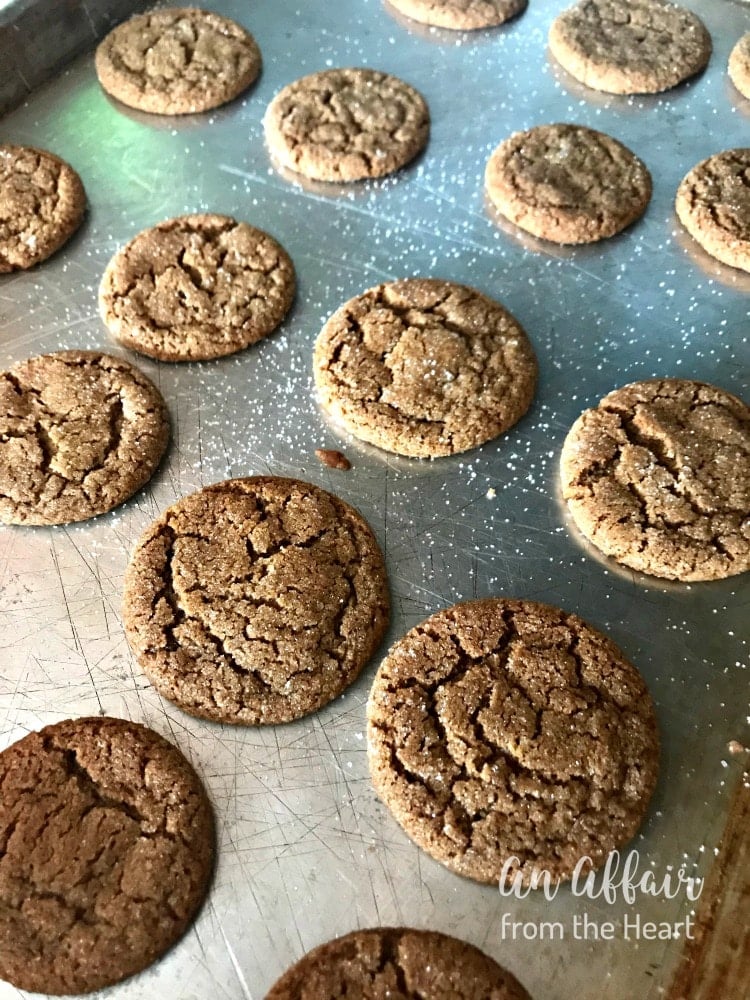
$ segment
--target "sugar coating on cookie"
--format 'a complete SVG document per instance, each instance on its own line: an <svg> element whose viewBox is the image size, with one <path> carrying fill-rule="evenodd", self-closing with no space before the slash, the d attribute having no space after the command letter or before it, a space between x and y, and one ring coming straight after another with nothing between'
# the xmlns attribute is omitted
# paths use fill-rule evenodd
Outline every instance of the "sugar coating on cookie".
<svg viewBox="0 0 750 1000"><path fill-rule="evenodd" d="M170 8L139 14L120 24L107 35L96 50L95 63L98 78L105 91L130 107L155 114L181 114L201 112L228 102L245 90L258 76L261 66L261 55L253 36L237 23L216 13L194 8Z"/></svg>
<svg viewBox="0 0 750 1000"><path fill-rule="evenodd" d="M169 416L160 392L138 369L123 360L94 351L65 351L29 358L0 374L0 521L9 524L50 525L83 520L108 511L124 502L149 480L163 456L169 437Z"/></svg>
<svg viewBox="0 0 750 1000"><path fill-rule="evenodd" d="M359 513L340 499L312 485L297 480L257 476L215 484L178 501L144 532L126 572L123 609L126 634L138 661L159 692L191 714L228 723L255 724L286 722L326 705L352 683L377 648L388 623L389 604L385 566L375 536Z"/></svg>
<svg viewBox="0 0 750 1000"><path fill-rule="evenodd" d="M359 1000L467 1000L529 1000L529 995L514 976L477 948L464 941L433 931L383 927L355 931L321 945L309 952L282 975L266 995L265 1000L330 1000L341 997L355 997Z"/></svg>
<svg viewBox="0 0 750 1000"><path fill-rule="evenodd" d="M639 218L645 211L652 194L651 176L645 164L628 148L610 136L583 126L562 123L538 126L512 135L497 147L488 161L485 177L487 193L499 212L520 228L538 237L560 244L577 244L593 242L615 235Z"/></svg>
<svg viewBox="0 0 750 1000"><path fill-rule="evenodd" d="M72 167L54 154L31 147L3 144L0 148L0 274L28 268L47 258L63 245L80 226L86 210L86 196L80 177Z"/></svg>
<svg viewBox="0 0 750 1000"><path fill-rule="evenodd" d="M533 349L521 326L503 306L470 287L435 279L408 279L379 285L345 303L327 322L315 343L314 370L318 396L323 407L357 437L392 452L414 457L436 457L454 454L475 447L505 432L523 416L533 399L538 367Z"/></svg>
<svg viewBox="0 0 750 1000"><path fill-rule="evenodd" d="M264 120L266 137L270 151L280 165L314 180L346 182L379 177L399 169L415 157L427 144L430 124L429 113L425 100L413 87L401 80L385 73L363 68L329 69L301 78L280 91L268 107Z"/></svg>
<svg viewBox="0 0 750 1000"><path fill-rule="evenodd" d="M126 346L157 359L169 361L207 360L237 352L267 336L280 324L291 305L295 294L295 271L291 260L281 245L267 233L226 216L199 213L167 220L137 235L113 257L104 274L99 291L100 314L113 336Z"/></svg>
<svg viewBox="0 0 750 1000"><path fill-rule="evenodd" d="M728 72L733 84L744 97L750 99L750 32L746 32L737 42L730 53L728 65Z"/></svg>
<svg viewBox="0 0 750 1000"><path fill-rule="evenodd" d="M694 13L680 6L660 0L583 0L561 14L552 22L549 34L550 52L572 76L590 88L616 94L657 93L673 87L702 70L709 60L712 49L711 37L703 23Z"/></svg>
<svg viewBox="0 0 750 1000"><path fill-rule="evenodd" d="M413 20L433 26L456 30L474 30L497 26L516 16L526 8L528 0L388 0L390 6Z"/></svg>
<svg viewBox="0 0 750 1000"><path fill-rule="evenodd" d="M534 871L548 871L552 878L568 879L585 856L595 868L634 835L642 821L657 779L659 746L653 705L644 681L612 641L575 615L530 601L487 599L449 607L421 623L395 644L378 671L368 703L368 750L373 784L394 817L416 844L454 872L481 882L498 883L504 875L528 885Z"/></svg>
<svg viewBox="0 0 750 1000"><path fill-rule="evenodd" d="M715 386L691 380L657 379L630 384L609 394L579 417L566 437L561 456L562 492L577 526L602 552L628 567L655 576L687 582L725 578L750 570L750 408L735 396Z"/></svg>
<svg viewBox="0 0 750 1000"><path fill-rule="evenodd" d="M675 210L683 226L708 254L730 266L750 272L750 148L739 148L721 152L706 159L693 168L682 181L676 195Z"/></svg>
<svg viewBox="0 0 750 1000"><path fill-rule="evenodd" d="M119 719L100 717L69 720L30 734L0 753L0 977L20 989L43 994L85 994L117 982L149 966L182 935L205 897L213 863L214 833L212 812L199 778L177 748L146 727Z"/></svg>

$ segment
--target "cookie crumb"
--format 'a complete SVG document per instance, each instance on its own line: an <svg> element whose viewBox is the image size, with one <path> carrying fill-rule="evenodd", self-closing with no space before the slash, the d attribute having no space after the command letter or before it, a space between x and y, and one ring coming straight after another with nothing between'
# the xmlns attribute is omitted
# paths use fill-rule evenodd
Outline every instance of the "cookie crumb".
<svg viewBox="0 0 750 1000"><path fill-rule="evenodd" d="M332 449L327 449L319 448L315 450L315 455L321 463L329 468L347 471L351 469L351 463L345 455L340 451Z"/></svg>
<svg viewBox="0 0 750 1000"><path fill-rule="evenodd" d="M733 739L728 742L727 747L728 752L733 755L737 755L748 752L748 747L747 747L739 741Z"/></svg>

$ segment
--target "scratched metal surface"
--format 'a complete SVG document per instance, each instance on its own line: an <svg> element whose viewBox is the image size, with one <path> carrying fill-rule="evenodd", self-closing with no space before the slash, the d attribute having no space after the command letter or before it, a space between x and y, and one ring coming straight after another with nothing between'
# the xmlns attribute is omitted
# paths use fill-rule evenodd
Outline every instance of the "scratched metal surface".
<svg viewBox="0 0 750 1000"><path fill-rule="evenodd" d="M4 366L34 353L62 348L105 348L121 355L98 319L95 290L110 254L141 228L184 211L216 209L274 232L290 251L300 274L298 302L281 330L259 346L219 362L177 366L133 358L162 388L173 416L174 436L167 460L148 488L117 511L80 526L0 530L0 746L62 717L102 712L143 721L180 745L203 775L217 812L219 861L208 903L183 941L150 970L102 995L125 999L260 998L283 969L310 947L353 928L381 923L430 927L468 938L514 970L536 998L658 997L678 953L679 941L573 941L573 915L620 920L628 907L573 898L565 888L551 904L538 896L517 902L452 875L415 848L375 798L367 776L364 707L377 660L340 701L295 725L241 730L191 719L156 695L129 654L118 613L123 569L138 534L165 506L187 492L224 477L269 472L308 478L359 507L374 527L386 551L395 605L389 642L430 613L457 600L496 593L538 599L575 611L611 634L645 675L655 696L663 735L662 778L638 846L644 868L704 870L722 826L728 793L742 766L725 748L747 723L747 578L694 586L667 585L616 569L579 541L557 497L556 467L563 436L580 411L616 385L654 375L694 376L748 397L750 277L712 263L679 234L671 199L687 169L712 151L749 142L750 104L734 91L723 70L733 41L750 26L748 7L719 0L693 3L713 32L716 52L701 78L661 97L629 99L587 93L551 64L545 49L547 27L566 1L538 2L506 28L469 35L430 31L392 14L377 0L216 2L215 7L249 25L265 54L262 79L242 100L209 115L179 119L151 118L115 105L99 90L89 55L2 122L4 140L46 146L73 162L84 178L91 206L87 223L68 248L32 272L0 279L0 359ZM321 324L340 303L378 280L432 274L472 284L504 302L527 327L542 364L538 396L528 416L505 437L463 457L424 463L392 457L338 435L317 409L311 392L310 349ZM483 198L483 167L493 147L513 130L554 120L572 120L611 132L644 157L654 173L655 195L645 219L620 237L590 248L556 249L515 234L492 218ZM426 94L435 121L427 155L391 180L344 189L294 184L270 167L260 124L264 109L279 87L304 73L335 65L369 65L400 74ZM566 929L564 942L514 941L500 930L505 911L517 921L560 920ZM632 911L659 922L684 918L690 908L683 895L672 901L639 899ZM330 472L315 462L314 447L339 445L354 462L350 473ZM0 983L1 1000L20 994Z"/></svg>

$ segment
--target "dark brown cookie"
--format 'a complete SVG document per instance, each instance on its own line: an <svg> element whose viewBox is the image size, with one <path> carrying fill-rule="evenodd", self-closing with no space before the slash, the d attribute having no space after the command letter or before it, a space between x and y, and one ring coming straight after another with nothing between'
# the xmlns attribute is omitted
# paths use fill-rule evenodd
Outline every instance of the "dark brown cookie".
<svg viewBox="0 0 750 1000"><path fill-rule="evenodd" d="M47 994L83 994L117 982L151 965L183 934L207 892L214 850L213 814L199 779L180 751L151 730L124 720L98 717L64 721L27 736L0 753L0 977L20 989Z"/></svg>
<svg viewBox="0 0 750 1000"><path fill-rule="evenodd" d="M468 943L437 932L399 928L376 928L352 932L322 945L309 952L277 981L264 1000L337 1000L344 997L360 1000L502 1000L529 1000L529 995L515 977L478 949Z"/></svg>
<svg viewBox="0 0 750 1000"><path fill-rule="evenodd" d="M86 210L86 196L80 177L67 163L51 153L35 148L4 144L0 146L0 274L28 268L47 258L63 245L80 226Z"/></svg>
<svg viewBox="0 0 750 1000"><path fill-rule="evenodd" d="M393 8L414 20L433 26L456 30L474 30L497 26L516 16L527 7L528 0L387 0Z"/></svg>
<svg viewBox="0 0 750 1000"><path fill-rule="evenodd" d="M733 84L744 97L750 99L750 32L746 32L737 42L730 53L728 65L728 72Z"/></svg>
<svg viewBox="0 0 750 1000"><path fill-rule="evenodd" d="M96 50L95 64L99 81L106 92L130 107L157 114L181 114L205 111L230 101L247 88L258 76L261 66L261 55L252 35L237 23L216 13L194 8L167 8L137 15L119 25L106 36Z"/></svg>
<svg viewBox="0 0 750 1000"><path fill-rule="evenodd" d="M422 457L444 456L471 449L503 433L521 418L530 405L536 385L537 365L533 349L516 319L499 304L469 287L433 279L407 279L377 286L347 302L327 321L316 342L314 356L315 381L322 406L357 437L399 454Z"/></svg>
<svg viewBox="0 0 750 1000"><path fill-rule="evenodd" d="M656 782L658 767L658 738L652 702L642 677L610 640L576 616L530 601L488 599L454 606L432 616L394 645L378 671L368 703L368 744L371 774L376 790L398 822L419 846L456 873L484 882L498 883L505 864L528 885L534 869L548 871L553 878L569 878L581 858L588 857L595 868L634 835L641 823Z"/></svg>
<svg viewBox="0 0 750 1000"><path fill-rule="evenodd" d="M688 9L661 0L583 0L556 17L551 26L549 44L551 53L572 76L590 88L616 94L657 93L673 87L702 70L709 60L712 49L711 38L702 21Z"/></svg>
<svg viewBox="0 0 750 1000"><path fill-rule="evenodd" d="M140 371L124 361L95 351L65 351L29 359L0 374L0 521L10 524L59 524L86 519L115 508L148 482L161 460L169 438L169 416L159 391Z"/></svg>
<svg viewBox="0 0 750 1000"><path fill-rule="evenodd" d="M282 166L315 180L344 182L379 177L397 170L416 156L426 145L429 133L429 113L425 101L415 89L396 77L369 69L328 69L299 79L279 92L267 109L264 121L266 137L271 153Z"/></svg>
<svg viewBox="0 0 750 1000"><path fill-rule="evenodd" d="M489 160L486 171L487 192L499 212L519 227L541 238L562 244L578 244L598 241L620 232L643 214L651 198L652 188L651 176L644 163L626 147L610 136L582 126L567 124L540 125L513 135L498 146Z"/></svg>
<svg viewBox="0 0 750 1000"><path fill-rule="evenodd" d="M338 498L302 481L272 477L258 477L221 482L179 500L145 531L133 555L125 577L124 620L128 640L145 672L160 692L191 714L228 723L253 724L286 722L326 705L352 683L375 651L387 627L389 606L385 565L374 534L359 513Z"/></svg>
<svg viewBox="0 0 750 1000"><path fill-rule="evenodd" d="M634 383L614 391L580 416L566 437L561 456L562 491L577 526L600 550L630 568L653 575L683 581L714 580L750 570L750 407L726 391L701 382L673 379L657 379Z"/></svg>
<svg viewBox="0 0 750 1000"><path fill-rule="evenodd" d="M236 352L264 338L279 325L293 302L295 290L295 270L287 253L269 234L223 215L200 214L173 218L140 233L115 255L103 275L99 296L101 316L112 334L124 345L155 358L168 361L208 360Z"/></svg>

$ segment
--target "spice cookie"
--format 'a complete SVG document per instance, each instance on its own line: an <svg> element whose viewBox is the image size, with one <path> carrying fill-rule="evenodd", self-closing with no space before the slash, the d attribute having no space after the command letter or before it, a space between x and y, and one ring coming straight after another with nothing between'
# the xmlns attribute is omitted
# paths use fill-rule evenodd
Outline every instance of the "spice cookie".
<svg viewBox="0 0 750 1000"><path fill-rule="evenodd" d="M431 616L394 645L378 671L368 703L368 747L373 785L393 815L417 845L455 872L481 882L498 883L507 864L506 879L519 878L528 886L535 870L548 871L553 879L569 879L580 860L587 857L595 868L634 835L640 825L657 780L659 747L653 704L642 677L612 642L575 615L530 601L487 599L454 606Z"/></svg>
<svg viewBox="0 0 750 1000"><path fill-rule="evenodd" d="M257 477L231 480L208 487L177 502L146 530L135 550L125 577L124 622L128 640L146 674L163 695L193 715L236 724L278 723L298 718L327 704L352 683L377 648L388 624L389 599L384 561L372 531L359 513L336 497L308 483L283 478Z"/></svg>
<svg viewBox="0 0 750 1000"><path fill-rule="evenodd" d="M30 358L0 374L0 521L9 524L51 525L83 520L108 511L123 503L149 480L161 460L169 438L169 416L159 391L140 371L124 361L95 351L66 351Z"/></svg>
<svg viewBox="0 0 750 1000"><path fill-rule="evenodd" d="M433 26L456 30L473 30L498 26L525 10L528 0L387 0L392 7L409 18Z"/></svg>
<svg viewBox="0 0 750 1000"><path fill-rule="evenodd" d="M0 148L0 274L28 268L47 258L63 245L79 227L85 214L86 196L80 177L66 162L49 152L35 148L4 144Z"/></svg>
<svg viewBox="0 0 750 1000"><path fill-rule="evenodd" d="M676 212L681 223L706 252L721 262L746 271L750 271L750 148L739 148L718 153L704 160L691 170L679 185L675 205Z"/></svg>
<svg viewBox="0 0 750 1000"><path fill-rule="evenodd" d="M334 1000L341 997L355 997L359 1000L477 1000L529 1000L529 995L515 977L478 949L468 943L440 933L404 928L375 928L353 932L315 948L282 975L266 996L265 1000Z"/></svg>
<svg viewBox="0 0 750 1000"><path fill-rule="evenodd" d="M346 182L379 177L399 169L415 157L426 145L429 133L429 112L423 97L413 88L396 77L369 69L347 68L326 70L302 78L281 90L268 107L264 121L266 137L271 153L282 166L315 180Z"/></svg>
<svg viewBox="0 0 750 1000"><path fill-rule="evenodd" d="M708 62L712 49L711 38L702 21L688 9L661 0L583 0L556 17L549 31L550 52L572 76L590 88L616 94L657 93L673 87L702 70Z"/></svg>
<svg viewBox="0 0 750 1000"><path fill-rule="evenodd" d="M744 97L750 99L750 31L740 38L731 51L728 66L728 72L733 84Z"/></svg>
<svg viewBox="0 0 750 1000"><path fill-rule="evenodd" d="M30 734L0 753L0 976L21 990L49 994L84 994L120 981L150 965L183 934L206 894L213 862L214 836L212 812L199 778L177 748L146 727L118 719L97 717L64 721Z"/></svg>
<svg viewBox="0 0 750 1000"><path fill-rule="evenodd" d="M416 457L444 456L471 449L503 433L521 418L530 405L536 385L537 367L534 351L520 325L502 306L468 286L432 279L409 279L376 286L346 303L329 319L318 337L314 353L315 380L321 404L354 435L389 451Z"/></svg>
<svg viewBox="0 0 750 1000"><path fill-rule="evenodd" d="M137 15L119 25L106 36L96 50L95 65L100 84L106 92L128 106L147 112L159 114L182 114L206 111L232 100L248 87L258 76L261 66L261 55L252 35L237 23L216 13L194 8L167 8Z"/></svg>
<svg viewBox="0 0 750 1000"><path fill-rule="evenodd" d="M640 217L645 211L652 194L651 176L644 163L625 146L610 136L582 126L567 124L540 125L524 132L515 133L496 148L487 165L485 178L488 195L500 213L522 229L540 238L563 244L590 243L615 235Z"/></svg>
<svg viewBox="0 0 750 1000"><path fill-rule="evenodd" d="M164 361L207 360L237 352L265 337L279 325L292 304L295 292L295 271L291 260L280 244L265 232L223 215L197 214L170 219L137 235L113 257L102 279L99 296L100 314L112 334L125 346Z"/></svg>
<svg viewBox="0 0 750 1000"><path fill-rule="evenodd" d="M673 379L656 379L634 383L613 391L579 417L566 437L561 456L562 493L581 532L606 554L634 570L683 582L726 578L750 569L750 407L726 391L701 382Z"/></svg>

